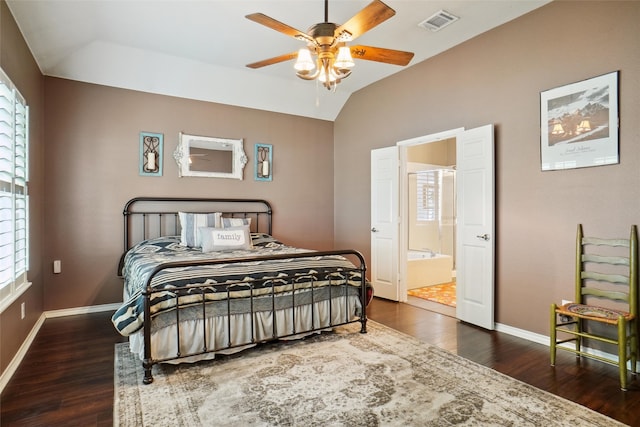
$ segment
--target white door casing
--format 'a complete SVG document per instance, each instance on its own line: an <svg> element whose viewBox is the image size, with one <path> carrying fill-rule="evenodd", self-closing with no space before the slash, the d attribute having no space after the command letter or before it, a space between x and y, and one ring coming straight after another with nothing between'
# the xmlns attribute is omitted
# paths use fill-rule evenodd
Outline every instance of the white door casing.
<svg viewBox="0 0 640 427"><path fill-rule="evenodd" d="M457 299L456 315L460 320L489 329L494 329L494 256L495 250L494 197L494 153L493 124L466 131L462 128L399 142L399 152L392 147L372 151L371 164L371 227L377 231L371 233L372 258L371 262L372 280L377 296L397 301L407 301L405 284L403 278L406 274L406 252L399 249L408 247L407 237L408 229L406 222L408 215L405 191L407 187L406 172L406 147L455 137L457 157L456 163L457 233L456 245ZM400 164L396 163L400 154Z"/></svg>
<svg viewBox="0 0 640 427"><path fill-rule="evenodd" d="M399 300L398 283L398 230L399 226L398 215L399 198L398 193L399 169L398 150L396 146L371 150L371 279L376 296L395 301Z"/></svg>
<svg viewBox="0 0 640 427"><path fill-rule="evenodd" d="M457 284L456 288L457 302L457 318L461 320L490 330L494 329L494 255L495 251L494 188L494 153L493 124L462 132L457 138L457 232Z"/></svg>

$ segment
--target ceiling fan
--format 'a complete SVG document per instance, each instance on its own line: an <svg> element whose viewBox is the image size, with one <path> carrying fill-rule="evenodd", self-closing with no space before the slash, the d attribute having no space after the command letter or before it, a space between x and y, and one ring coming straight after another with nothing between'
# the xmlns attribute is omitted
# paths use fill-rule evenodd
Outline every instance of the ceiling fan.
<svg viewBox="0 0 640 427"><path fill-rule="evenodd" d="M410 52L361 45L347 46L346 43L353 40L395 15L395 11L381 1L375 0L368 5L342 25L338 25L328 21L328 0L324 0L324 22L315 24L305 33L261 13L248 14L246 18L299 40L307 43L307 47L301 49L297 52L289 53L246 65L254 69L290 60L297 59L294 67L299 78L307 80L318 80L329 90L334 89L341 80L349 76L354 65L353 58L361 59L404 66L410 62L414 55Z"/></svg>

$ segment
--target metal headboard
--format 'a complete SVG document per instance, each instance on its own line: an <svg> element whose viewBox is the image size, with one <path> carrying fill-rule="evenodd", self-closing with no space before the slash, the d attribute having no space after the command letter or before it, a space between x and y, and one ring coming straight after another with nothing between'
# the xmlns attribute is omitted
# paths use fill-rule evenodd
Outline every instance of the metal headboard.
<svg viewBox="0 0 640 427"><path fill-rule="evenodd" d="M124 222L124 252L140 241L156 237L180 234L180 226L177 212L193 212L200 213L221 212L225 217L242 218L251 218L251 231L272 234L272 207L266 200L258 199L204 198L172 197L137 197L130 200L125 204L123 212Z"/></svg>

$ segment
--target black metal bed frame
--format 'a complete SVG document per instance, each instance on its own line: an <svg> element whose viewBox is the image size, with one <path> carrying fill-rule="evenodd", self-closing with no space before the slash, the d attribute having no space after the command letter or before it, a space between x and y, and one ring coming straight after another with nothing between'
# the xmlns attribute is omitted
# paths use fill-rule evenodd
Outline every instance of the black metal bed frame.
<svg viewBox="0 0 640 427"><path fill-rule="evenodd" d="M152 368L154 364L245 346L327 329L333 327L356 322L361 322L360 333L366 333L366 307L372 292L366 281L366 265L364 257L356 250L343 250L308 252L282 255L264 256L205 261L201 260L163 263L155 267L146 284L143 292L144 302L144 354L143 367L145 372L143 382L147 384L153 383ZM293 328L290 333L282 334L277 333L274 285L271 285L270 297L273 322L273 332L271 337L264 339L256 339L255 330L255 316L251 316L251 342L231 343L231 316L230 299L227 299L227 342L225 347L208 348L207 339L205 288L211 285L192 284L171 289L178 295L185 292L198 293L202 296L199 305L202 311L202 337L204 345L201 351L187 354L180 354L180 328L176 326L176 340L178 352L175 357L153 360L151 350L151 299L154 292L151 283L156 274L163 270L173 268L296 258L319 257L317 256L340 255L355 261L354 267L360 274L359 298L361 306L360 317L351 321L347 313L342 321L334 324L331 310L333 305L329 303L329 325L315 325L314 310L311 310L311 328L307 330L295 330L295 310L291 309ZM181 207L180 211L197 212L222 212L224 216L239 218L252 218L251 227L252 231L272 234L272 207L267 201L259 199L231 199L168 197L137 197L128 201L124 208L124 252L119 263L119 274L121 274L125 254L136 242L164 235L179 235L178 210L172 206ZM175 321L177 325L180 321L180 298L176 298ZM345 306L348 302L347 288L352 286L345 283L337 286L343 287ZM247 285L246 281L225 285L228 295L237 284ZM252 314L255 298L252 286L249 297ZM296 289L291 294L291 308L295 307ZM311 304L314 304L314 287L312 281L311 290ZM269 279L263 279L254 281L255 286ZM332 300L331 291L334 286L328 286L330 302ZM133 230L137 227L143 230L134 235Z"/></svg>

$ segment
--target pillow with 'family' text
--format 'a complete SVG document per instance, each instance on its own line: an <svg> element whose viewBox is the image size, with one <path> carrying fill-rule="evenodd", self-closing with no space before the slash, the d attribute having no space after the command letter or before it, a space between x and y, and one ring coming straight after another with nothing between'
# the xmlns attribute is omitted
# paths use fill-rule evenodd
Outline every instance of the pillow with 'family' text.
<svg viewBox="0 0 640 427"><path fill-rule="evenodd" d="M221 224L220 219L222 214L218 212L212 213L197 213L179 212L179 219L181 227L181 244L185 246L197 248L201 246L201 240L199 228L204 227L213 227L220 228Z"/></svg>
<svg viewBox="0 0 640 427"><path fill-rule="evenodd" d="M200 232L202 243L202 252L209 252L231 250L248 249L252 249L252 241L249 226L245 225L246 226L222 228L201 227Z"/></svg>

